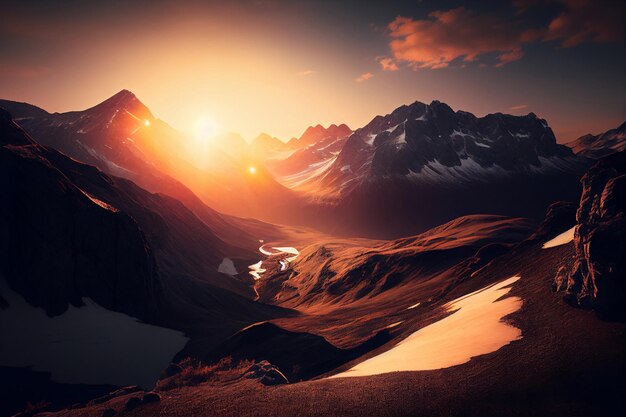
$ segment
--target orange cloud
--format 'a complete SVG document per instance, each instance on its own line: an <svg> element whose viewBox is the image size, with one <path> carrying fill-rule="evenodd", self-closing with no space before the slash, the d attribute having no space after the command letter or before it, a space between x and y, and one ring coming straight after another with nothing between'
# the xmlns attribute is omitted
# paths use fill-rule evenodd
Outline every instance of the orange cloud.
<svg viewBox="0 0 626 417"><path fill-rule="evenodd" d="M397 71L399 68L395 61L392 58L388 57L378 57L377 60L381 66L384 71Z"/></svg>
<svg viewBox="0 0 626 417"><path fill-rule="evenodd" d="M519 104L521 105L517 105L510 107L510 110L516 111L519 110L523 110L527 108L529 106L526 104Z"/></svg>
<svg viewBox="0 0 626 417"><path fill-rule="evenodd" d="M374 74L370 72L367 72L362 74L355 79L355 81L360 83L366 81L370 79L374 76Z"/></svg>
<svg viewBox="0 0 626 417"><path fill-rule="evenodd" d="M480 54L492 52L500 52L503 58L499 61L503 65L517 56L521 57L519 48L520 44L520 30L510 23L496 16L477 14L463 7L459 7L448 11L436 11L429 14L430 19L420 20L399 16L388 25L389 33L392 39L390 45L393 56L396 60L408 62L416 68L427 68L434 69L447 67L454 59L462 59L466 61L475 61Z"/></svg>
<svg viewBox="0 0 626 417"><path fill-rule="evenodd" d="M303 70L296 73L297 76L306 76L311 75L316 73L316 71L308 69L307 70Z"/></svg>

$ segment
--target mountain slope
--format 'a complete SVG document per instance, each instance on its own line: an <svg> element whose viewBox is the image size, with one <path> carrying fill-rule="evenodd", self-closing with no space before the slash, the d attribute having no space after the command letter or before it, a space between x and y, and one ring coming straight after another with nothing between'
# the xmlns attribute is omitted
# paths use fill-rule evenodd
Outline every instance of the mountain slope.
<svg viewBox="0 0 626 417"><path fill-rule="evenodd" d="M221 211L250 217L253 213L266 218L273 214L271 201L288 201L290 197L288 190L276 183L268 172L259 165L255 176L249 176L248 169L251 162L249 158L237 159L213 146L191 147L189 139L161 120L155 118L147 107L130 91L123 90L101 103L83 111L50 114L44 110L33 112L32 107L6 100L0 101L0 106L9 110L22 127L44 145L52 147L75 159L98 167L108 173L130 179L151 192L162 192L180 200L225 237L234 235L236 231L225 216L221 216L204 204ZM255 239L244 237L248 245L255 245ZM264 200L268 196L274 196L268 201Z"/></svg>
<svg viewBox="0 0 626 417"><path fill-rule="evenodd" d="M333 124L326 128L320 125L308 128L299 139L291 144L298 149L286 158L269 164L268 167L278 180L282 184L292 189L301 190L306 190L306 184L312 181L317 177L315 173L322 173L335 159L343 147L352 130L344 124L338 126Z"/></svg>

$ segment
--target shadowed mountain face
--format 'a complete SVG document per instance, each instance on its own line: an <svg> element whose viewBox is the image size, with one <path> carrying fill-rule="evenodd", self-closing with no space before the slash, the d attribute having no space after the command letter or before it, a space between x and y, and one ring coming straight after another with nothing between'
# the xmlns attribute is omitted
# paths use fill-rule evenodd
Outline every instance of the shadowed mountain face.
<svg viewBox="0 0 626 417"><path fill-rule="evenodd" d="M0 208L2 227L0 246L2 250L2 273L13 287L33 305L42 307L50 314L59 314L65 311L69 303L80 305L82 296L90 297L107 308L146 318L156 316L162 288L156 272L156 262L143 232L131 217L76 186L46 158L45 154L55 154L36 144L15 125L6 111L0 111L0 151L1 187L5 197Z"/></svg>
<svg viewBox="0 0 626 417"><path fill-rule="evenodd" d="M565 145L570 146L575 154L594 159L599 159L614 153L626 150L626 122L615 129L612 129L598 135L585 135Z"/></svg>

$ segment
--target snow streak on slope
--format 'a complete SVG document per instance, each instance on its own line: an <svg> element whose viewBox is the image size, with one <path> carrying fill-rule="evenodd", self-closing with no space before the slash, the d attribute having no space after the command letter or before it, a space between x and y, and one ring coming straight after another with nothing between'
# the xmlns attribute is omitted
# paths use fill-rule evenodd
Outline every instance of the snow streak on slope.
<svg viewBox="0 0 626 417"><path fill-rule="evenodd" d="M497 300L508 293L512 284L519 280L520 276L515 276L472 293L448 303L444 308L453 313L437 322L417 331L386 352L365 361L344 372L332 377L346 377L372 375L401 371L415 371L445 368L467 362L473 357L495 351L507 344L522 337L520 330L503 322L502 318L518 310L523 303L519 297L509 297L499 301Z"/></svg>
<svg viewBox="0 0 626 417"><path fill-rule="evenodd" d="M545 243L541 248L546 249L566 244L570 242L574 239L575 230L575 226L570 229L564 232L552 239Z"/></svg>

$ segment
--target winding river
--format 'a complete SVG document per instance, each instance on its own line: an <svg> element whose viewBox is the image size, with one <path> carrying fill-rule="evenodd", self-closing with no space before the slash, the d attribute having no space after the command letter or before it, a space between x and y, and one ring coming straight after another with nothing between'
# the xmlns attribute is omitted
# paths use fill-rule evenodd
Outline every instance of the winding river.
<svg viewBox="0 0 626 417"><path fill-rule="evenodd" d="M299 252L296 248L287 246L273 246L270 244L262 244L258 249L260 253L267 258L260 260L254 264L248 266L250 275L254 278L255 282L253 289L254 289L256 295L255 300L256 302L260 297L257 287L263 273L264 273L268 270L262 266L266 262L268 257L275 257L280 266L280 270L284 271L288 269L291 262L293 262L299 256Z"/></svg>

